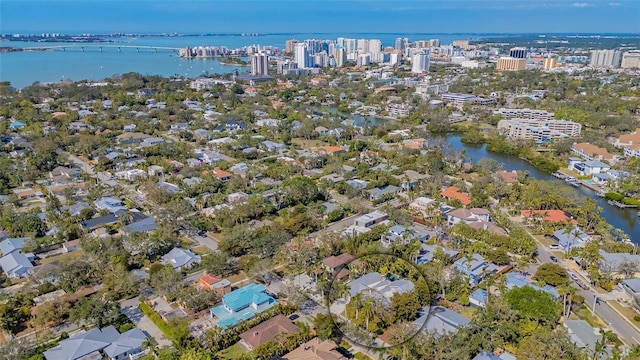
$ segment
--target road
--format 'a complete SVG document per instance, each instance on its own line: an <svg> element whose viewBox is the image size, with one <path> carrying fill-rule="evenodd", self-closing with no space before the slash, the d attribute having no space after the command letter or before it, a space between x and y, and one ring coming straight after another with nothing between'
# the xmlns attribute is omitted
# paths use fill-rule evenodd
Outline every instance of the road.
<svg viewBox="0 0 640 360"><path fill-rule="evenodd" d="M611 308L609 304L600 295L601 301L595 305L595 311L598 316L605 321L616 334L618 334L619 338L630 345L640 344L640 332L627 322L627 321ZM585 298L585 306L592 309L595 297L597 292L590 284L589 280L585 278L585 275L580 272L576 272L575 269L570 268L564 261L559 261L558 264L567 270L576 273L580 280L589 287L586 289L581 289L575 283L571 284L577 289L579 294ZM538 242L538 258L543 263L552 263L550 257L553 253ZM530 272L534 273L532 268Z"/></svg>
<svg viewBox="0 0 640 360"><path fill-rule="evenodd" d="M71 154L67 152L61 151L61 153L65 155L71 161L79 167L83 171L107 185L111 187L115 187L118 186L118 181L111 179L110 175L103 173L97 173L93 170L92 166L76 156Z"/></svg>

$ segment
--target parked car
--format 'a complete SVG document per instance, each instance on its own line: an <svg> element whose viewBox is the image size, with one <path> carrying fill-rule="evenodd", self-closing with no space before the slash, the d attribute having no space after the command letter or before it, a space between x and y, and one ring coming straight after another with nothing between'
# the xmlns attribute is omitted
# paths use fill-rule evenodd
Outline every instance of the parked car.
<svg viewBox="0 0 640 360"><path fill-rule="evenodd" d="M558 261L557 257L553 256L550 256L551 261L555 262L559 262Z"/></svg>
<svg viewBox="0 0 640 360"><path fill-rule="evenodd" d="M289 316L289 318L292 322L293 321L299 318L299 315L295 314L293 314Z"/></svg>
<svg viewBox="0 0 640 360"><path fill-rule="evenodd" d="M552 250L557 250L561 249L561 246L557 244L551 244L550 246L549 244L549 249Z"/></svg>
<svg viewBox="0 0 640 360"><path fill-rule="evenodd" d="M569 277L573 280L576 281L578 281L578 278L576 274L572 272L568 272Z"/></svg>

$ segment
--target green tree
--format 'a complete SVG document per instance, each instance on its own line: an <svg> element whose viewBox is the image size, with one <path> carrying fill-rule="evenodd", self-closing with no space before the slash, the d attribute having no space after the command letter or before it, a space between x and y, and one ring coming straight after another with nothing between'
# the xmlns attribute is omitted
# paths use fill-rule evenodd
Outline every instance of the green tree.
<svg viewBox="0 0 640 360"><path fill-rule="evenodd" d="M537 270L534 276L534 279L544 284L548 284L552 286L555 286L567 284L569 280L566 270L557 264L551 263L547 263L540 266Z"/></svg>
<svg viewBox="0 0 640 360"><path fill-rule="evenodd" d="M536 322L541 325L550 326L557 323L560 315L560 310L558 304L551 295L543 291L537 290L528 286L513 289L506 293L504 297L506 301L512 309L517 311L522 318L527 320Z"/></svg>

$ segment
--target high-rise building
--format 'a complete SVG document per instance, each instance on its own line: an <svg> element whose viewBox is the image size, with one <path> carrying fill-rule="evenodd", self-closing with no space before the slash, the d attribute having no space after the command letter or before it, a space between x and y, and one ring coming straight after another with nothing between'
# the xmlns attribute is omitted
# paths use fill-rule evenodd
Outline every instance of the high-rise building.
<svg viewBox="0 0 640 360"><path fill-rule="evenodd" d="M464 49L469 49L471 48L470 41L468 40L454 40L452 43L453 46L456 47Z"/></svg>
<svg viewBox="0 0 640 360"><path fill-rule="evenodd" d="M363 54L368 52L369 46L369 40L365 39L358 39L357 42L357 51L359 54Z"/></svg>
<svg viewBox="0 0 640 360"><path fill-rule="evenodd" d="M550 70L556 67L557 67L557 61L555 57L547 57L549 58L545 58L543 62L543 69L546 70Z"/></svg>
<svg viewBox="0 0 640 360"><path fill-rule="evenodd" d="M408 47L408 38L396 38L395 43L395 48L396 50L400 50L402 51Z"/></svg>
<svg viewBox="0 0 640 360"><path fill-rule="evenodd" d="M358 55L357 59L356 64L358 67L362 66L366 66L370 64L371 60L371 58L370 54L366 53L368 54L362 54Z"/></svg>
<svg viewBox="0 0 640 360"><path fill-rule="evenodd" d="M377 39L373 39L369 40L368 52L372 54L376 54L381 52L382 48L382 44L381 40Z"/></svg>
<svg viewBox="0 0 640 360"><path fill-rule="evenodd" d="M526 63L527 63L526 59L509 57L501 57L498 61L497 66L497 70L508 71L517 71L526 69Z"/></svg>
<svg viewBox="0 0 640 360"><path fill-rule="evenodd" d="M626 52L625 52L622 57L622 61L621 66L623 68L640 68L640 50L634 50Z"/></svg>
<svg viewBox="0 0 640 360"><path fill-rule="evenodd" d="M595 67L614 68L620 66L621 52L617 50L593 50L592 53L590 64L591 67Z"/></svg>
<svg viewBox="0 0 640 360"><path fill-rule="evenodd" d="M285 51L288 53L293 53L295 46L299 41L295 39L291 39L286 41Z"/></svg>
<svg viewBox="0 0 640 360"><path fill-rule="evenodd" d="M424 50L418 53L417 53L412 56L412 73L422 73L428 71L430 64L430 53L428 50Z"/></svg>
<svg viewBox="0 0 640 360"><path fill-rule="evenodd" d="M439 47L440 45L440 40L438 39L430 39L429 42L429 47Z"/></svg>
<svg viewBox="0 0 640 360"><path fill-rule="evenodd" d="M343 67L347 61L346 50L343 46L336 46L336 53L335 57L336 63L336 67Z"/></svg>
<svg viewBox="0 0 640 360"><path fill-rule="evenodd" d="M510 49L510 57L515 58L524 59L528 58L527 57L528 52L526 48L521 47L518 47Z"/></svg>
<svg viewBox="0 0 640 360"><path fill-rule="evenodd" d="M307 48L307 44L303 43L296 43L294 50L294 57L297 64L298 69L302 69L312 67L311 64L309 52Z"/></svg>
<svg viewBox="0 0 640 360"><path fill-rule="evenodd" d="M267 54L261 53L256 53L251 56L251 71L252 75L268 75L269 65L269 58Z"/></svg>

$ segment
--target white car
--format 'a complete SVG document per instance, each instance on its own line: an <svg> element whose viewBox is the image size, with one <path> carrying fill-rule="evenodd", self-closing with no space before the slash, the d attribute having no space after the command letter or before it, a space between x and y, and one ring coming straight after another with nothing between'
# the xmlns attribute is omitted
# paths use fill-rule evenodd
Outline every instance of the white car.
<svg viewBox="0 0 640 360"><path fill-rule="evenodd" d="M557 250L561 249L561 246L557 244L551 244L550 246L549 244L549 249L552 250Z"/></svg>
<svg viewBox="0 0 640 360"><path fill-rule="evenodd" d="M568 272L569 277L573 280L576 281L578 280L578 278L576 274L572 272Z"/></svg>

